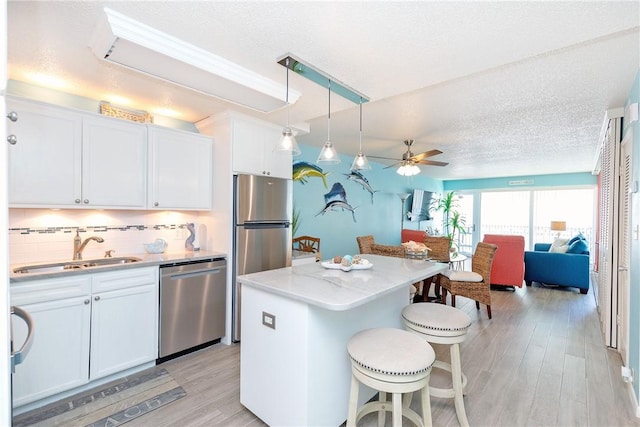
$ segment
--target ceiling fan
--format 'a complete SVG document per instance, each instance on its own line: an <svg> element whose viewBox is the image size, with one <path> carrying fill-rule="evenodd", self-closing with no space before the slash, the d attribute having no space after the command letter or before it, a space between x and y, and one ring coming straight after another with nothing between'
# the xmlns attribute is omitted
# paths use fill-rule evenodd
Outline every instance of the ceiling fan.
<svg viewBox="0 0 640 427"><path fill-rule="evenodd" d="M413 139L405 140L403 141L407 148L406 152L402 155L402 159L388 158L389 157L367 156L373 158L393 160L397 162L387 167L384 169L393 167L399 164L403 165L412 165L421 164L435 166L445 166L449 164L446 162L442 162L426 159L429 157L442 154L442 151L436 149L427 151L414 155L411 151L411 147L414 141Z"/></svg>

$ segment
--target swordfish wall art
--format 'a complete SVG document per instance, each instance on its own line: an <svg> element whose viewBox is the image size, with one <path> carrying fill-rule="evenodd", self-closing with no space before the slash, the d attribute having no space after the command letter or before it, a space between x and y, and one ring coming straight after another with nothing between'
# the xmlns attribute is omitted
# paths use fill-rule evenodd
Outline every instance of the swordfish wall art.
<svg viewBox="0 0 640 427"><path fill-rule="evenodd" d="M331 211L349 211L352 215L353 221L356 222L355 211L356 208L350 205L347 200L347 195L343 185L339 182L335 182L328 193L324 194L324 206L316 216L325 214ZM327 180L328 172L324 172L322 168L316 164L304 161L295 161L293 165L292 177L294 182L299 182L306 185L310 178L321 178L326 189L327 187ZM366 178L360 172L351 170L349 174L343 174L347 180L357 184L370 193L371 203L374 201L373 197L375 192Z"/></svg>

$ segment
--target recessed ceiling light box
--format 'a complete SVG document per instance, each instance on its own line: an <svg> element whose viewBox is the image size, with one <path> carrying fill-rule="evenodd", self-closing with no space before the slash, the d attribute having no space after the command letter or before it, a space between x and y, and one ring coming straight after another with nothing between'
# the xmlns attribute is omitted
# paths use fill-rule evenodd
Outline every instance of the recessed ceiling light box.
<svg viewBox="0 0 640 427"><path fill-rule="evenodd" d="M270 112L285 106L286 87L281 84L198 47L185 42L105 7L105 17L98 23L91 46L94 53L100 58L205 94L262 112ZM299 92L289 89L289 103L295 103L300 96Z"/></svg>

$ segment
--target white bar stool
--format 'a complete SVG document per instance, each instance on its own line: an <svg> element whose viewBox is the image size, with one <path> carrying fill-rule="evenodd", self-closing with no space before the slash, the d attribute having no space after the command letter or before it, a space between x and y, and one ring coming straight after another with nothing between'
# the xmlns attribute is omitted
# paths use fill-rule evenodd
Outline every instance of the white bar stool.
<svg viewBox="0 0 640 427"><path fill-rule="evenodd" d="M453 388L442 388L430 387L430 396L445 398L454 398L456 413L461 426L469 426L464 406L463 394L467 383L467 377L462 373L459 344L465 340L467 331L471 324L471 319L467 314L456 308L441 304L433 303L420 303L407 306L403 309L402 314L403 321L407 330L414 333L430 343L445 344L449 345L451 363L436 360L432 366L451 372Z"/></svg>
<svg viewBox="0 0 640 427"><path fill-rule="evenodd" d="M347 427L354 427L361 418L369 413L378 412L378 425L384 425L386 412L392 411L393 427L401 427L403 414L417 426L432 426L429 390L429 381L431 368L435 360L435 353L429 344L412 333L399 329L385 328L366 329L352 336L348 343L347 348L351 361L352 375ZM358 409L358 398L360 383L380 391L380 400L366 403ZM415 392L421 389L422 418L408 406L410 402L405 402L404 409L402 403L402 394ZM392 393L392 407L386 400L386 393Z"/></svg>

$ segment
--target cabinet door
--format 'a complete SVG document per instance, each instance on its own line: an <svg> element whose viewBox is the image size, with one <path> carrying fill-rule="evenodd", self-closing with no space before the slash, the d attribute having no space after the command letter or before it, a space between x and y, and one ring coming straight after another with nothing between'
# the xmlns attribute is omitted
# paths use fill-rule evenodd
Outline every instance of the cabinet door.
<svg viewBox="0 0 640 427"><path fill-rule="evenodd" d="M232 136L233 144L233 170L237 173L244 173L256 175L265 175L283 178L292 179L292 157L290 153L275 152L274 148L281 137L281 130L269 125L240 119L234 119Z"/></svg>
<svg viewBox="0 0 640 427"><path fill-rule="evenodd" d="M211 208L212 192L212 142L210 138L197 134L166 129L149 127L150 143L150 156L151 160L150 173L151 190L148 206L154 209L195 209L207 210Z"/></svg>
<svg viewBox="0 0 640 427"><path fill-rule="evenodd" d="M78 113L68 110L25 101L7 99L7 110L18 112L18 121L8 123L8 133L17 135L18 141L16 145L8 146L8 165L9 205L14 206L36 206L61 207L81 204L81 160L82 116Z"/></svg>
<svg viewBox="0 0 640 427"><path fill-rule="evenodd" d="M155 283L93 294L91 323L92 327L91 340L90 373L90 379L94 380L156 359L158 355L158 284L156 279Z"/></svg>
<svg viewBox="0 0 640 427"><path fill-rule="evenodd" d="M238 119L234 119L232 127L232 142L233 148L232 152L233 164L233 172L240 173L258 175L266 175L267 172L264 167L264 136L260 127L253 123Z"/></svg>
<svg viewBox="0 0 640 427"><path fill-rule="evenodd" d="M13 379L13 406L17 407L88 383L90 326L91 309L89 295L39 303L19 305L33 316L35 328L32 346L23 363L17 366ZM14 343L22 343L27 335L26 326L22 321L13 320Z"/></svg>
<svg viewBox="0 0 640 427"><path fill-rule="evenodd" d="M282 152L274 151L274 148L281 138L281 130L274 128L265 128L264 133L264 148L265 170L269 171L271 176L288 179L292 179L292 154L289 152Z"/></svg>
<svg viewBox="0 0 640 427"><path fill-rule="evenodd" d="M145 126L116 119L86 116L83 120L83 136L82 205L97 207L126 208L137 208L141 209L146 207L147 172L147 131Z"/></svg>

